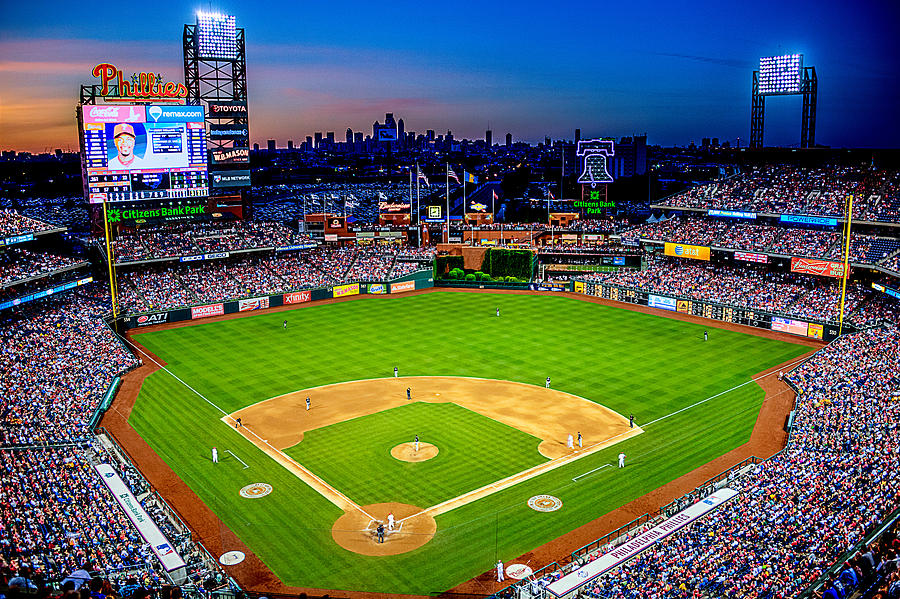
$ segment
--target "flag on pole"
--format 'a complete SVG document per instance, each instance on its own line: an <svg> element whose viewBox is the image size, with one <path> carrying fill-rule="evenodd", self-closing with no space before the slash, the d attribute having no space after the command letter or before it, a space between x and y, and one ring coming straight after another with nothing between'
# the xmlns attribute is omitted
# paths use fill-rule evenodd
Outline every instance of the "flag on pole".
<svg viewBox="0 0 900 599"><path fill-rule="evenodd" d="M386 200L388 199L386 195L382 192L379 191L378 193L379 199L387 201Z"/></svg>
<svg viewBox="0 0 900 599"><path fill-rule="evenodd" d="M474 174L464 171L464 178L467 183L477 184L477 178Z"/></svg>
<svg viewBox="0 0 900 599"><path fill-rule="evenodd" d="M498 200L499 198L499 197L495 190L492 190L493 197L491 198L494 200Z"/></svg>
<svg viewBox="0 0 900 599"><path fill-rule="evenodd" d="M552 192L548 190L548 195L549 199L555 199L555 197L552 193Z"/></svg>
<svg viewBox="0 0 900 599"><path fill-rule="evenodd" d="M454 179L455 180L457 184L461 184L460 180L458 176L452 168L448 166L448 178Z"/></svg>
<svg viewBox="0 0 900 599"><path fill-rule="evenodd" d="M419 179L424 180L425 184L430 187L429 181L424 173L421 169L421 168L417 166L417 180Z"/></svg>

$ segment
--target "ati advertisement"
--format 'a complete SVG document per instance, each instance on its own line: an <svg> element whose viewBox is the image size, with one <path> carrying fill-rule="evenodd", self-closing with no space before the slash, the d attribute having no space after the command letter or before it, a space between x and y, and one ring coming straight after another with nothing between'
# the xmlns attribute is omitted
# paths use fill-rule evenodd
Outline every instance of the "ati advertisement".
<svg viewBox="0 0 900 599"><path fill-rule="evenodd" d="M791 261L791 271L799 273L810 274L835 278L839 278L843 277L844 271L843 264L839 262L800 258L794 257Z"/></svg>
<svg viewBox="0 0 900 599"><path fill-rule="evenodd" d="M141 315L136 318L136 325L140 327L166 323L168 320L168 311L163 313Z"/></svg>
<svg viewBox="0 0 900 599"><path fill-rule="evenodd" d="M665 243L665 255L691 259L706 260L710 260L710 247L670 243Z"/></svg>
<svg viewBox="0 0 900 599"><path fill-rule="evenodd" d="M82 137L89 202L118 201L196 197L208 195L206 135L204 127L205 117L203 106L116 106L92 105L82 107Z"/></svg>
<svg viewBox="0 0 900 599"><path fill-rule="evenodd" d="M283 303L287 305L288 304L292 304L310 302L311 300L311 291L306 290L302 291L294 292L283 295Z"/></svg>

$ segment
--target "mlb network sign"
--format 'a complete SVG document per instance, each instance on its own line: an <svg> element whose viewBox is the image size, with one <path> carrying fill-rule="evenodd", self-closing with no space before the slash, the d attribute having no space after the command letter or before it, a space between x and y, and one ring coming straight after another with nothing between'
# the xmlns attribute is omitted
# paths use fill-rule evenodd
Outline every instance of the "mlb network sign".
<svg viewBox="0 0 900 599"><path fill-rule="evenodd" d="M681 244L665 243L665 255L670 256L710 261L710 248L705 246L697 246Z"/></svg>

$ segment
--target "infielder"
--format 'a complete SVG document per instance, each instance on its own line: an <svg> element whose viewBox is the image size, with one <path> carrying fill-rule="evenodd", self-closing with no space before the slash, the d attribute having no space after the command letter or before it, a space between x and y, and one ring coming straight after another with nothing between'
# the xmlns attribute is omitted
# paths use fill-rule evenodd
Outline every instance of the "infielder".
<svg viewBox="0 0 900 599"><path fill-rule="evenodd" d="M634 428L634 418L633 414L630 414L629 421L630 419L630 428Z"/></svg>
<svg viewBox="0 0 900 599"><path fill-rule="evenodd" d="M583 448L583 438L581 433L579 431L577 434L577 441L579 448Z"/></svg>
<svg viewBox="0 0 900 599"><path fill-rule="evenodd" d="M214 463L218 463L218 452L216 447L212 447L212 462Z"/></svg>
<svg viewBox="0 0 900 599"><path fill-rule="evenodd" d="M409 386L406 391L408 401L409 400L411 400L411 389Z"/></svg>
<svg viewBox="0 0 900 599"><path fill-rule="evenodd" d="M419 437L417 433L415 436L415 452L418 452L419 448Z"/></svg>
<svg viewBox="0 0 900 599"><path fill-rule="evenodd" d="M497 582L504 582L504 566L502 560L498 560L496 568L497 572Z"/></svg>
<svg viewBox="0 0 900 599"><path fill-rule="evenodd" d="M392 512L390 512L387 517L388 521L388 529L389 531L393 531L395 523L395 521L394 516Z"/></svg>
<svg viewBox="0 0 900 599"><path fill-rule="evenodd" d="M625 462L626 454L622 451L618 456L618 467L620 468L624 468L625 466Z"/></svg>
<svg viewBox="0 0 900 599"><path fill-rule="evenodd" d="M307 396L305 402L306 400L306 410L309 411L310 409L311 401L309 396Z"/></svg>
<svg viewBox="0 0 900 599"><path fill-rule="evenodd" d="M574 449L573 438L573 437L570 433L567 438L567 446L570 450Z"/></svg>
<svg viewBox="0 0 900 599"><path fill-rule="evenodd" d="M549 376L546 379L545 386L546 388L550 388L551 382L551 380Z"/></svg>

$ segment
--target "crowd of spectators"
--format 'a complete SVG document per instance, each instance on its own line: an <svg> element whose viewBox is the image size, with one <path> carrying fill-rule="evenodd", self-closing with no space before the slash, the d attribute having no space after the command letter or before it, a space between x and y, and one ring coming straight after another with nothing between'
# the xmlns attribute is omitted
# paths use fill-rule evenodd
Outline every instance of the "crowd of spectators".
<svg viewBox="0 0 900 599"><path fill-rule="evenodd" d="M194 223L169 225L148 230L139 229L125 232L114 241L114 254L118 263L135 261L262 248L281 247L312 242L308 236L293 232L278 222L230 221L224 222Z"/></svg>
<svg viewBox="0 0 900 599"><path fill-rule="evenodd" d="M741 267L707 264L686 264L675 258L661 257L649 261L646 270L622 270L618 272L579 275L579 278L634 288L649 292L715 302L796 316L812 320L839 321L841 287L838 280L826 280L812 276L786 272L775 272L762 267ZM867 309L868 304L877 299L870 290L857 283L848 284L844 305L845 315L850 315L851 321L861 325L872 319L887 319L892 322L900 322L900 301L892 307L889 302L881 300L875 308Z"/></svg>
<svg viewBox="0 0 900 599"><path fill-rule="evenodd" d="M34 252L21 248L12 247L0 253L0 286L6 286L27 279L39 277L78 265L87 265L86 261L72 257L43 252Z"/></svg>
<svg viewBox="0 0 900 599"><path fill-rule="evenodd" d="M785 376L799 391L792 435L785 450L727 482L739 495L701 520L655 544L635 558L581 588L580 596L599 599L682 599L708 597L752 597L758 599L779 599L795 596L809 587L847 551L862 541L864 535L900 505L900 478L894 475L900 443L900 331L893 327L869 330L842 337ZM888 581L877 584L887 593L896 564L898 546L895 535L887 535L876 547L865 547L839 566L821 591L828 599L850 597L855 590L866 590L881 573ZM545 586L565 572L558 570L533 584ZM607 546L572 565L578 567L597 558ZM829 596L831 588L841 591Z"/></svg>
<svg viewBox="0 0 900 599"><path fill-rule="evenodd" d="M839 217L843 215L846 196L853 194L855 198L853 218L858 219L868 212L867 199L880 185L878 172L870 168L833 166L818 168L805 168L788 165L771 165L752 169L729 179L693 188L681 194L668 198L663 204L667 206L741 211L778 214L797 214Z"/></svg>
<svg viewBox="0 0 900 599"><path fill-rule="evenodd" d="M53 226L45 222L25 216L14 210L10 209L2 209L0 212L0 238L10 237L43 231L53 229Z"/></svg>

